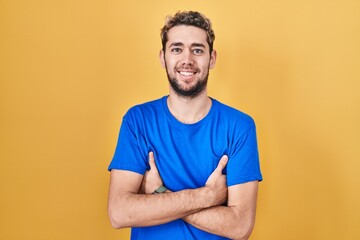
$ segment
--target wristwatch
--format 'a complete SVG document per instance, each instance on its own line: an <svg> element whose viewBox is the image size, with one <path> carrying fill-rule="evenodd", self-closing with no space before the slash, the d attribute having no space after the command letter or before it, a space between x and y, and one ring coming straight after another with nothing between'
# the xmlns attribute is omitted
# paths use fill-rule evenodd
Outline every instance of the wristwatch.
<svg viewBox="0 0 360 240"><path fill-rule="evenodd" d="M153 194L165 193L164 192L168 189L163 185L161 186L154 191Z"/></svg>

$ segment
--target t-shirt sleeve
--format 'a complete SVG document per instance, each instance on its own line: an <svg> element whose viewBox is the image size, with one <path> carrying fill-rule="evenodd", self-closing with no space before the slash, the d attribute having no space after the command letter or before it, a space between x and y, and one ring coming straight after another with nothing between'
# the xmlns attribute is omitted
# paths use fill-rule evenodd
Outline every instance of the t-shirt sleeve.
<svg viewBox="0 0 360 240"><path fill-rule="evenodd" d="M139 145L139 134L134 127L133 124L124 117L121 127L115 152L112 160L108 168L109 172L113 169L122 170L126 170L134 172L141 174L145 173L147 166L146 160L143 153L141 153Z"/></svg>
<svg viewBox="0 0 360 240"><path fill-rule="evenodd" d="M258 149L257 145L256 130L255 125L239 137L239 139L235 142L234 146L229 155L229 160L227 166L227 185L230 186L247 182L252 181L262 181L262 175L260 169Z"/></svg>

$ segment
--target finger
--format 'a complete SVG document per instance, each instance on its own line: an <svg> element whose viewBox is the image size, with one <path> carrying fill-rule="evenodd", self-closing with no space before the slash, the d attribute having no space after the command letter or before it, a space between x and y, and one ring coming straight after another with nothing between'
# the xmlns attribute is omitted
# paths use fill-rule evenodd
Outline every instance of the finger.
<svg viewBox="0 0 360 240"><path fill-rule="evenodd" d="M228 161L228 157L227 155L223 155L219 162L217 167L216 169L217 171L221 171L225 168Z"/></svg>
<svg viewBox="0 0 360 240"><path fill-rule="evenodd" d="M153 152L149 152L149 161L150 169L153 170L157 170L157 167L156 166Z"/></svg>

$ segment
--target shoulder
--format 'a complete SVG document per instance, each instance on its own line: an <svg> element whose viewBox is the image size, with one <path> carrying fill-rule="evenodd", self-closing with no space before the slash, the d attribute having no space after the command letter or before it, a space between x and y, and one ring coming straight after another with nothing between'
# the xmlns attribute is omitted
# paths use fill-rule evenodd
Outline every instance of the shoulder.
<svg viewBox="0 0 360 240"><path fill-rule="evenodd" d="M242 126L240 127L245 130L255 127L255 122L253 118L250 115L235 108L213 99L214 104L218 105L217 106L219 116L223 122L224 121L225 121L232 125L238 126Z"/></svg>
<svg viewBox="0 0 360 240"><path fill-rule="evenodd" d="M162 108L163 102L166 97L163 97L158 99L136 105L130 108L126 113L124 117L125 119L129 120L133 120L138 118L156 116L160 110L161 112Z"/></svg>

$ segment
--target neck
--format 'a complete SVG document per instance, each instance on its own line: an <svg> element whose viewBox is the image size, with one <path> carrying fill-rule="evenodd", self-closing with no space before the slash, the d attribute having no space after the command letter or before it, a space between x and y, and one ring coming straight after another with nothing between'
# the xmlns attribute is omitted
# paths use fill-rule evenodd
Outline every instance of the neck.
<svg viewBox="0 0 360 240"><path fill-rule="evenodd" d="M207 92L205 90L203 93L194 98L188 98L179 96L176 94L171 92L167 100L167 104L170 111L173 116L178 120L183 123L190 124L195 123L199 121L205 117L211 108L212 103L211 99L207 96Z"/></svg>

